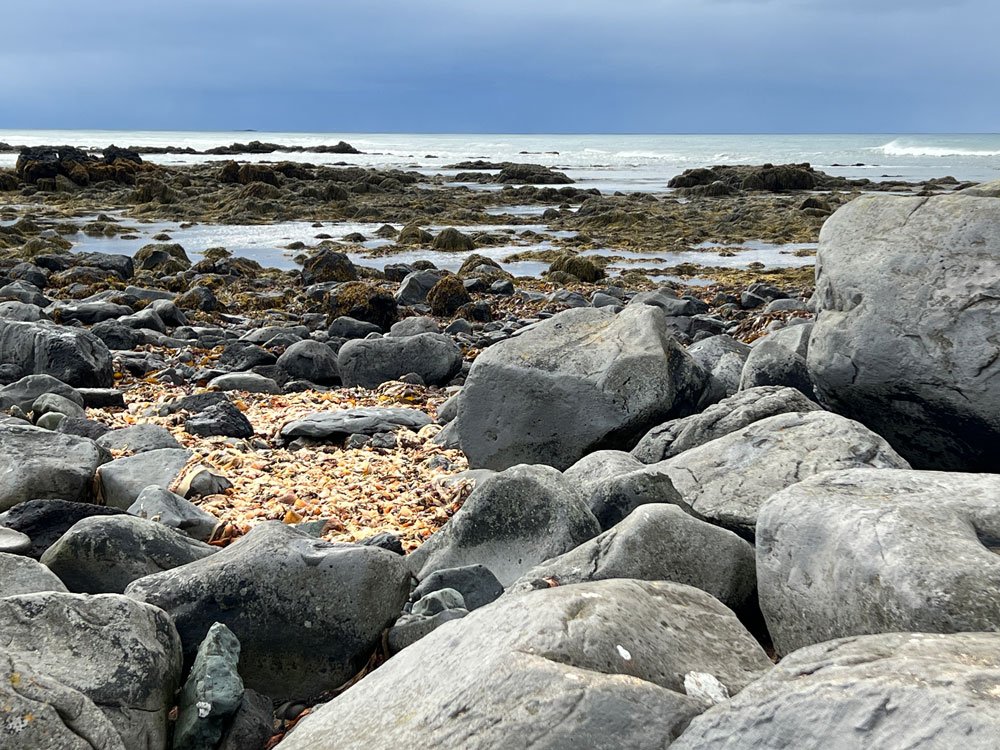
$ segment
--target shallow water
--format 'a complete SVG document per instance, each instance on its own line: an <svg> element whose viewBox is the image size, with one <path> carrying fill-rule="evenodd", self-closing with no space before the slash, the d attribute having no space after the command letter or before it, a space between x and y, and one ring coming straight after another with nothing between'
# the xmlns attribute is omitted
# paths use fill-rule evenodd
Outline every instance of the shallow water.
<svg viewBox="0 0 1000 750"><path fill-rule="evenodd" d="M759 241L748 241L737 245L707 242L697 245L695 250L686 251L634 252L605 248L586 250L580 255L608 257L621 256L625 261L614 261L605 269L610 272L615 271L653 269L688 263L704 266L728 268L747 268L753 263L762 263L767 269L811 266L816 261L813 255L796 255L796 251L815 251L818 245L814 243L798 243L776 244ZM719 253L724 250L726 254Z"/></svg>

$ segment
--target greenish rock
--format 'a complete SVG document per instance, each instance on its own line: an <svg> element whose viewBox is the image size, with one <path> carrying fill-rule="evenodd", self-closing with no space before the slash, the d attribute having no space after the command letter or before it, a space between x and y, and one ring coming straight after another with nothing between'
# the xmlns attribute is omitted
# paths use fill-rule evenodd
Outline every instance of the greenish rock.
<svg viewBox="0 0 1000 750"><path fill-rule="evenodd" d="M174 730L173 750L211 750L217 746L227 726L239 708L243 697L244 685L238 671L240 644L236 636L223 624L216 622L209 630L199 648L190 674L181 693L178 719Z"/></svg>

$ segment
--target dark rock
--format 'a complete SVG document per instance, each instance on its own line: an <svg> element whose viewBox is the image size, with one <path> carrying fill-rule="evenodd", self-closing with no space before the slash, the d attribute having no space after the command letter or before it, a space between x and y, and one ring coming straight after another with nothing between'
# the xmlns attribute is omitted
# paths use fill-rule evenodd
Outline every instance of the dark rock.
<svg viewBox="0 0 1000 750"><path fill-rule="evenodd" d="M358 279L357 270L346 254L327 248L320 248L304 262L302 274L303 280L306 285L333 281L338 282L354 281Z"/></svg>
<svg viewBox="0 0 1000 750"><path fill-rule="evenodd" d="M138 453L132 456L117 459L100 467L97 474L98 495L105 505L123 509L130 507L146 487L153 485L168 489L177 481L192 455L189 450L177 448L165 448Z"/></svg>
<svg viewBox="0 0 1000 750"><path fill-rule="evenodd" d="M338 383L340 378L337 363L337 356L328 345L312 340L303 340L292 345L279 357L276 364L286 372L292 378L300 378L320 385Z"/></svg>
<svg viewBox="0 0 1000 750"><path fill-rule="evenodd" d="M453 589L461 594L465 608L470 611L477 609L496 600L504 592L504 588L488 568L479 564L475 564L456 568L449 568L438 570L425 577L411 594L410 601L414 603L429 594L444 589Z"/></svg>
<svg viewBox="0 0 1000 750"><path fill-rule="evenodd" d="M173 750L206 750L216 748L227 726L235 715L242 702L244 687L238 672L240 642L224 624L214 623L199 647L190 673L180 695L177 723L174 728Z"/></svg>
<svg viewBox="0 0 1000 750"><path fill-rule="evenodd" d="M111 355L104 343L88 332L44 323L19 322L0 320L0 361L17 365L23 372L50 375L71 386L84 387L109 387L113 384Z"/></svg>
<svg viewBox="0 0 1000 750"><path fill-rule="evenodd" d="M182 497L161 487L153 485L142 490L136 500L127 510L130 514L157 522L182 532L191 538L206 542L212 538L219 522L216 517L191 503Z"/></svg>
<svg viewBox="0 0 1000 750"><path fill-rule="evenodd" d="M326 441L339 441L353 434L373 435L405 428L416 431L432 422L428 415L419 410L397 407L361 407L330 412L318 412L287 423L281 429L280 438L287 443L299 438Z"/></svg>
<svg viewBox="0 0 1000 750"><path fill-rule="evenodd" d="M173 617L190 658L214 621L224 623L241 642L240 673L247 687L264 692L275 700L306 699L337 687L355 675L377 645L381 633L396 617L409 591L409 575L402 558L384 550L357 545L328 543L308 538L281 523L261 523L234 544L203 560L134 582L128 589L128 595L161 608Z"/></svg>
<svg viewBox="0 0 1000 750"><path fill-rule="evenodd" d="M28 556L37 559L60 537L79 520L93 516L106 516L124 513L122 509L110 508L89 503L52 499L40 499L23 502L0 515L0 525L23 533L31 538L31 546L23 553Z"/></svg>
<svg viewBox="0 0 1000 750"><path fill-rule="evenodd" d="M128 584L139 578L190 563L214 553L216 548L190 538L160 523L124 514L111 516L95 516L79 520L42 555L41 562L60 578L70 591L77 593L123 593Z"/></svg>
<svg viewBox="0 0 1000 750"><path fill-rule="evenodd" d="M232 402L226 401L209 407L187 418L184 430L190 434L197 435L204 437L223 436L237 438L251 438L254 434L254 428L244 414Z"/></svg>
<svg viewBox="0 0 1000 750"><path fill-rule="evenodd" d="M359 281L344 283L331 292L328 304L329 313L333 319L345 316L377 325L380 329L387 330L397 320L398 310L396 301L390 293L366 282Z"/></svg>
<svg viewBox="0 0 1000 750"><path fill-rule="evenodd" d="M348 387L359 385L373 389L382 383L416 372L428 385L445 385L461 370L462 353L447 335L428 333L401 338L388 338L355 340L349 341L342 346L338 355L338 366L343 384Z"/></svg>
<svg viewBox="0 0 1000 750"><path fill-rule="evenodd" d="M97 441L98 445L109 451L129 451L133 453L140 453L155 450L181 447L170 431L161 426L153 424L138 424L133 426L110 431L101 436Z"/></svg>

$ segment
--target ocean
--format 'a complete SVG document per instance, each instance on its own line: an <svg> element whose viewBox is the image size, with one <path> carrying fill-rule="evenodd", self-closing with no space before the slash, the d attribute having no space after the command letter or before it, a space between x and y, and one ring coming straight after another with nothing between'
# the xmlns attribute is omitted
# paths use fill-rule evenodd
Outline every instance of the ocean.
<svg viewBox="0 0 1000 750"><path fill-rule="evenodd" d="M689 168L716 164L809 163L826 173L853 178L919 180L950 175L959 180L981 182L1000 179L1000 134L912 135L872 134L774 135L498 135L227 132L0 130L0 142L16 145L69 145L96 150L111 144L122 146L181 146L200 150L254 140L294 146L329 145L343 139L365 153L358 155L303 153L245 154L235 158L245 161L304 161L318 164L344 162L357 166L414 170L429 174L450 174L445 165L469 159L539 163L565 171L582 187L611 191L664 191L669 178ZM165 164L181 164L234 157L189 155L148 155L149 160ZM17 154L0 154L0 168L13 166Z"/></svg>

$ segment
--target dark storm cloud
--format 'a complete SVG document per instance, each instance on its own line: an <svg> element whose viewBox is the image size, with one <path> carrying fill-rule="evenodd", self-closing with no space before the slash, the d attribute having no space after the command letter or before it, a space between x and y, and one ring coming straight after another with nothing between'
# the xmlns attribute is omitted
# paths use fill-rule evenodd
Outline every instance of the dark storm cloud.
<svg viewBox="0 0 1000 750"><path fill-rule="evenodd" d="M1000 84L1000 47L994 40L1000 14L992 0L713 0L695 3L672 0L497 0L488 3L469 0L371 0L352 4L316 0L106 1L36 0L12 3L5 9L5 45L0 54L0 127L238 128L352 131L784 131L998 130L1000 103L993 94Z"/></svg>

